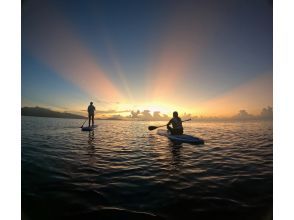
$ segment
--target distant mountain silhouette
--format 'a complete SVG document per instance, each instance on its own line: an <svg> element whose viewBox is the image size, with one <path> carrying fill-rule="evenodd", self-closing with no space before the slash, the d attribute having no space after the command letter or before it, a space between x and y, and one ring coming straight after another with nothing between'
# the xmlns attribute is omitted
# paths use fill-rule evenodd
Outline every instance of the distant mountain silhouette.
<svg viewBox="0 0 294 220"><path fill-rule="evenodd" d="M59 118L64 118L81 119L85 119L86 117L79 115L72 114L70 113L53 111L49 109L38 107L23 107L21 110L21 115L26 116L46 117Z"/></svg>

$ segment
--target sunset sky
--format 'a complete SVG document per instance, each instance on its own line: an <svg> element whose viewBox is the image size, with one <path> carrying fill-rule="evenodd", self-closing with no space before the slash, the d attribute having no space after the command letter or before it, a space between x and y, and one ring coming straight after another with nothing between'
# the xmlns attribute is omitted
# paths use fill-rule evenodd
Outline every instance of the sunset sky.
<svg viewBox="0 0 294 220"><path fill-rule="evenodd" d="M93 101L98 112L125 115L131 110L142 110L158 111L169 115L175 110L196 115L226 116L236 114L241 108L253 114L258 114L263 107L272 106L272 93L273 53L272 2L268 0L201 0L183 0L179 1L163 0L107 0L103 1L87 0L62 0L40 1L26 0L22 6L22 106L40 106L62 111L84 114L89 102Z"/></svg>

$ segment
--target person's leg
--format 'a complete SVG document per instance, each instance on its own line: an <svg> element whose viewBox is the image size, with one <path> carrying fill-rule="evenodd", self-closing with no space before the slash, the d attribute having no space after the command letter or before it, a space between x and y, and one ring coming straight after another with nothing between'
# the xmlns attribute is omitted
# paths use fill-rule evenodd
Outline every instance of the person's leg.
<svg viewBox="0 0 294 220"><path fill-rule="evenodd" d="M183 133L183 129L174 129L173 131L173 135L182 135Z"/></svg>
<svg viewBox="0 0 294 220"><path fill-rule="evenodd" d="M94 113L92 116L92 127L94 124Z"/></svg>
<svg viewBox="0 0 294 220"><path fill-rule="evenodd" d="M88 118L88 122L90 128L91 115L89 113Z"/></svg>
<svg viewBox="0 0 294 220"><path fill-rule="evenodd" d="M178 129L178 135L182 135L183 133L183 129Z"/></svg>

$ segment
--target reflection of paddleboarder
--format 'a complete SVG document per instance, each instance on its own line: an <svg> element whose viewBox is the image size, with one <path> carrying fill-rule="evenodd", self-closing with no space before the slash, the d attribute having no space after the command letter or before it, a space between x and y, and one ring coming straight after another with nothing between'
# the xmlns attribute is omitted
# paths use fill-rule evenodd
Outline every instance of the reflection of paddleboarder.
<svg viewBox="0 0 294 220"><path fill-rule="evenodd" d="M90 123L92 120L92 127L94 124L94 119L95 105L94 107L93 102L90 102L90 105L88 107L88 112L89 126L89 128L91 123Z"/></svg>

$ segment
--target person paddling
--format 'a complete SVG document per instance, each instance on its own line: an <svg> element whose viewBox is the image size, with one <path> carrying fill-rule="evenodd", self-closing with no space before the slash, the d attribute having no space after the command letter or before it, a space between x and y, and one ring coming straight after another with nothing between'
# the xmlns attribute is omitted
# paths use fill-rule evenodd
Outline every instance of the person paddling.
<svg viewBox="0 0 294 220"><path fill-rule="evenodd" d="M173 112L173 118L168 122L167 127L167 128L172 135L179 135L183 134L183 130L182 121L180 117L178 117L178 112L174 111L176 112ZM170 127L170 124L172 124L172 127Z"/></svg>
<svg viewBox="0 0 294 220"><path fill-rule="evenodd" d="M94 107L93 102L90 102L90 105L88 107L88 112L89 126L89 128L91 123L90 123L92 120L92 127L94 124L94 119L95 105Z"/></svg>

